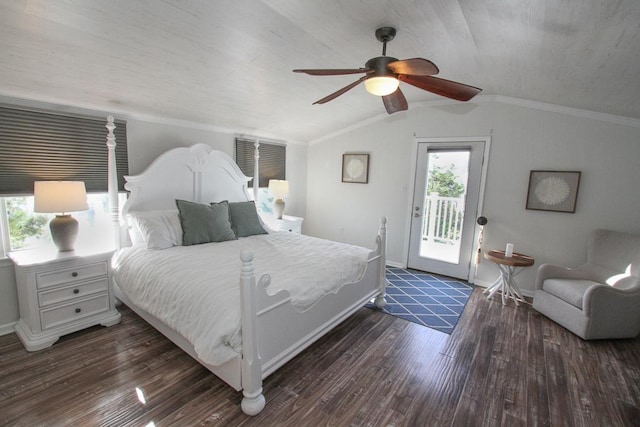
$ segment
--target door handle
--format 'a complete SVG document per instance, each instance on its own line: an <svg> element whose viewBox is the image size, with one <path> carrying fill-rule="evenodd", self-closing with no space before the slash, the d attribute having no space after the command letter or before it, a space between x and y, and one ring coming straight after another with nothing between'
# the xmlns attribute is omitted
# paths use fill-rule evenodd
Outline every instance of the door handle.
<svg viewBox="0 0 640 427"><path fill-rule="evenodd" d="M413 216L416 218L420 217L421 215L420 214L416 212Z"/></svg>

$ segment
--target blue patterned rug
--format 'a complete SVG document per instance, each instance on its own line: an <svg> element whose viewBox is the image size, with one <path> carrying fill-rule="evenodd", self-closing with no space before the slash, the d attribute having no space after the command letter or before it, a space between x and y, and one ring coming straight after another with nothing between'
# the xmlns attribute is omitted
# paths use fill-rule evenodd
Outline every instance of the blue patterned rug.
<svg viewBox="0 0 640 427"><path fill-rule="evenodd" d="M465 282L451 278L415 270L387 267L386 276L389 283L386 289L387 295L387 304L382 311L386 313L448 334L452 333L473 290L472 286ZM368 303L366 307L378 310L372 303Z"/></svg>

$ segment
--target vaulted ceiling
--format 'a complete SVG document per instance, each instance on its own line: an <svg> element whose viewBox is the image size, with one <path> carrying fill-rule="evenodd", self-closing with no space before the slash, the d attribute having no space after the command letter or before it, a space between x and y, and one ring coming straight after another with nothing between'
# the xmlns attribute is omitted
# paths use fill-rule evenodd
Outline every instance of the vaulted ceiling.
<svg viewBox="0 0 640 427"><path fill-rule="evenodd" d="M397 28L396 38L387 45L387 55L402 58L425 57L440 67L440 77L483 88L483 95L502 95L640 119L640 1L634 0L423 0L356 1L352 0L301 1L297 0L0 0L0 96L56 103L139 117L153 117L198 123L246 133L300 141L310 141L386 112L380 99L366 92L363 84L323 106L311 103L358 79L357 75L318 77L292 73L294 68L357 68L382 52L373 32L383 25ZM410 108L443 98L401 83Z"/></svg>

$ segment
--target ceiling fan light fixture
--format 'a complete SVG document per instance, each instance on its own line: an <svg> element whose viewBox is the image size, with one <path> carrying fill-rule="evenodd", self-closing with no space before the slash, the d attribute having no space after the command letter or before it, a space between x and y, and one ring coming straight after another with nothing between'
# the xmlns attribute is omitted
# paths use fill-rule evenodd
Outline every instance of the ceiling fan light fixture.
<svg viewBox="0 0 640 427"><path fill-rule="evenodd" d="M377 76L373 77L369 77L365 82L365 89L370 93L377 96L384 96L389 95L393 93L398 89L399 85L399 80L394 77L384 76Z"/></svg>

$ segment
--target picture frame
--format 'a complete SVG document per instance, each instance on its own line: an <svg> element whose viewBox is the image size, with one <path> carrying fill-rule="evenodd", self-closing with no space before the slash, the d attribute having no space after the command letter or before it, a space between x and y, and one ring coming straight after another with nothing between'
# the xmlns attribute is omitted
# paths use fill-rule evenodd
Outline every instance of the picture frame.
<svg viewBox="0 0 640 427"><path fill-rule="evenodd" d="M526 209L570 213L575 213L578 193L581 175L581 171L563 171L531 170L529 180L526 204Z"/></svg>
<svg viewBox="0 0 640 427"><path fill-rule="evenodd" d="M364 184L368 183L369 163L369 154L361 153L344 153L342 160L342 182L349 183L360 183Z"/></svg>

